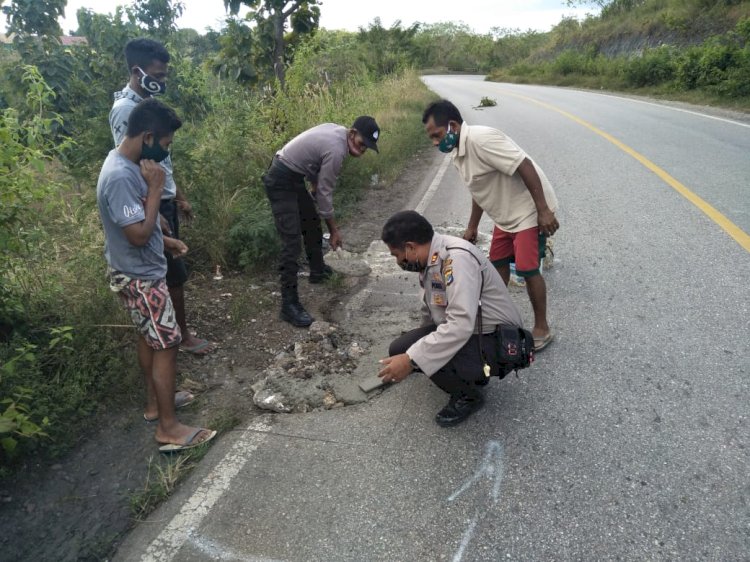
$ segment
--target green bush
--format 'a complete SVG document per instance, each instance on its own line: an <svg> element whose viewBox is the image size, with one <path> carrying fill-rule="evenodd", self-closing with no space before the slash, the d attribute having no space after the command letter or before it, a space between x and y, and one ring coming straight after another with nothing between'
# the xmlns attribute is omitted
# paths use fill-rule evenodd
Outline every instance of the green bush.
<svg viewBox="0 0 750 562"><path fill-rule="evenodd" d="M108 323L109 319L120 318L114 299L103 282L102 237L92 191L82 194L74 188L56 159L71 143L60 139L55 127L61 120L51 109L55 94L34 66L24 66L22 78L28 90L24 105L3 111L0 117L0 192L0 363L0 403L4 404L3 454L0 461L4 465L42 447L39 438L47 436L42 449L49 455L58 454L76 439L84 418L97 408L106 392L121 385L124 369L122 356L109 332L93 327L94 322Z"/></svg>
<svg viewBox="0 0 750 562"><path fill-rule="evenodd" d="M0 459L11 460L18 455L19 440L37 440L49 436L42 429L49 425L49 420L46 416L37 424L34 420L34 413L28 404L33 399L33 390L22 386L14 386L12 396L0 399ZM35 361L35 346L27 344L23 347L16 349L16 355L4 362L0 371L5 376L11 375L18 370ZM0 466L0 476L4 474L3 462Z"/></svg>
<svg viewBox="0 0 750 562"><path fill-rule="evenodd" d="M261 178L276 151L297 134L320 123L333 122L349 126L359 114L374 115L384 132L380 155L368 154L354 162L346 160L334 196L337 216L345 216L352 204L356 202L374 174L386 181L399 171L415 148L426 143L419 115L430 97L428 92L415 73L391 76L376 82L368 79L346 80L329 85L309 83L299 77L309 75L309 58L301 57L287 71L287 89L271 95L250 91L234 86L223 86L214 92L213 112L199 126L178 132L175 139L175 166L178 182L184 185L194 205L197 217L187 241L194 259L212 264L227 264L245 269L266 262L277 253L278 243ZM190 137L184 146L182 136Z"/></svg>
<svg viewBox="0 0 750 562"><path fill-rule="evenodd" d="M538 66L530 63L520 62L515 64L514 64L508 68L508 74L515 76L528 76L534 74Z"/></svg>
<svg viewBox="0 0 750 562"><path fill-rule="evenodd" d="M566 50L554 59L549 68L555 73L565 76L569 74L585 74L586 62L586 56L572 50Z"/></svg>
<svg viewBox="0 0 750 562"><path fill-rule="evenodd" d="M698 47L693 47L685 50L678 56L675 74L676 83L683 89L690 90L697 88L701 83L701 67L702 49Z"/></svg>
<svg viewBox="0 0 750 562"><path fill-rule="evenodd" d="M676 80L679 86L687 90L699 88L715 92L724 97L733 98L748 96L748 82L747 78L750 73L750 19L742 19L736 26L733 32L724 36L715 37L701 45L687 49L679 55L676 74Z"/></svg>
<svg viewBox="0 0 750 562"><path fill-rule="evenodd" d="M736 58L737 63L735 67L728 69L725 75L725 80L717 85L717 91L723 96L730 98L737 98L750 97L750 48L746 47L743 51L740 52Z"/></svg>
<svg viewBox="0 0 750 562"><path fill-rule="evenodd" d="M738 66L738 50L735 45L713 43L703 47L701 57L699 63L699 85L716 85L724 79L728 69Z"/></svg>
<svg viewBox="0 0 750 562"><path fill-rule="evenodd" d="M632 59L625 69L625 74L629 85L638 87L658 85L674 79L676 67L672 48L665 46L659 48L646 50L641 56Z"/></svg>
<svg viewBox="0 0 750 562"><path fill-rule="evenodd" d="M22 111L10 108L3 110L0 114L0 188L0 309L0 325L11 326L23 321L26 307L22 297L23 291L36 281L26 274L25 262L33 258L35 246L45 238L45 233L36 220L40 211L59 188L59 184L46 177L45 171L60 148L53 143L54 129L60 122L60 117L49 110L55 95L34 66L24 66L22 81L27 87L27 102Z"/></svg>

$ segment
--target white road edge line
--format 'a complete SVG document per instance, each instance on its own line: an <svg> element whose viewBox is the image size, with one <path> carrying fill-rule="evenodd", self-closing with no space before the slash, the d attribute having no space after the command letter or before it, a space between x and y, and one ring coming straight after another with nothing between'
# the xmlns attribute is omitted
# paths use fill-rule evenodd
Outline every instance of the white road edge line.
<svg viewBox="0 0 750 562"><path fill-rule="evenodd" d="M610 94L606 94L598 92L592 92L594 94L642 104L690 114L696 116L719 121L743 127L750 128L750 124L725 118L714 116L707 114L657 103Z"/></svg>
<svg viewBox="0 0 750 562"><path fill-rule="evenodd" d="M263 416L253 421L223 458L206 477L204 481L149 546L141 559L145 562L167 562L172 560L189 537L196 533L202 522L224 493L228 490L233 479L245 465L253 453L265 439L271 427L268 421L269 416Z"/></svg>
<svg viewBox="0 0 750 562"><path fill-rule="evenodd" d="M430 185L422 199L415 209L415 211L423 215L426 208L430 202L435 192L439 186L447 169L449 163L451 159L450 155L446 155Z"/></svg>

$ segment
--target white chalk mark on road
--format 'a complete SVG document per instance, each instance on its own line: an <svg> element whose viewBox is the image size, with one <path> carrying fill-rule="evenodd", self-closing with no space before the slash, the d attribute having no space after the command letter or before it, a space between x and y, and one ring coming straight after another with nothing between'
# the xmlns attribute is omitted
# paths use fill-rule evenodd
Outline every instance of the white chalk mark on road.
<svg viewBox="0 0 750 562"><path fill-rule="evenodd" d="M496 441L491 441L487 443L484 457L471 478L467 479L447 500L451 503L483 478L487 478L492 484L488 494L491 505L495 505L499 499L500 490L504 469L502 444ZM453 558L453 562L461 562L471 540L479 517L481 506L477 506L473 517L464 533L458 550Z"/></svg>
<svg viewBox="0 0 750 562"><path fill-rule="evenodd" d="M465 551L472 537L478 518L478 513L475 513L474 518L470 521L469 525L464 533L459 549L456 553L453 559L453 562L460 562L462 559Z"/></svg>
<svg viewBox="0 0 750 562"><path fill-rule="evenodd" d="M254 452L265 439L270 429L267 419L271 416L264 416L253 422L245 431L231 449L209 474L195 492L184 504L180 510L150 545L141 560L145 562L167 562L173 559L191 534L196 533L202 522L229 487L233 479L241 470Z"/></svg>
<svg viewBox="0 0 750 562"><path fill-rule="evenodd" d="M448 499L448 501L453 501L460 495L467 490L476 482L485 476L489 479L495 479L490 494L493 504L497 502L503 473L503 445L496 441L490 441L487 445L484 457L474 474L455 492Z"/></svg>

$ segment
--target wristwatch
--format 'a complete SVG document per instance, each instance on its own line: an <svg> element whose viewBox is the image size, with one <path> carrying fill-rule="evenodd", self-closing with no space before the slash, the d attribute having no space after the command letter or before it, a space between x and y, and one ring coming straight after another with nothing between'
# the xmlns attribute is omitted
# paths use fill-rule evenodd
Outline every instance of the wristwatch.
<svg viewBox="0 0 750 562"><path fill-rule="evenodd" d="M421 371L421 369L417 363L412 359L410 357L410 364L413 370L416 371Z"/></svg>

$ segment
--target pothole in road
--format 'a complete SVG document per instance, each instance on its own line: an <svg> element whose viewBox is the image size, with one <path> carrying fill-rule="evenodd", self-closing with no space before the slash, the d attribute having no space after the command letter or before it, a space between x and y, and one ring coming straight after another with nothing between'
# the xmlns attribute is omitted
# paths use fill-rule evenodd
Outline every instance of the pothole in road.
<svg viewBox="0 0 750 562"><path fill-rule="evenodd" d="M260 380L252 386L254 403L260 408L281 413L304 413L319 410L329 410L367 401L369 396L358 387L361 381L354 377L361 358L369 353L370 343L364 338L357 338L343 325L325 321L315 321L301 338L278 353L266 368ZM345 276L344 281L367 277L367 284L348 302L346 316L361 315L366 300L373 290L374 285L385 278L404 276L385 244L376 239L362 255L345 251L329 252L325 257L327 264ZM487 254L492 236L480 233L477 245ZM438 229L447 234L460 237L463 233L463 228L449 227ZM511 283L513 292L524 290ZM331 307L339 306L340 302L336 301Z"/></svg>

